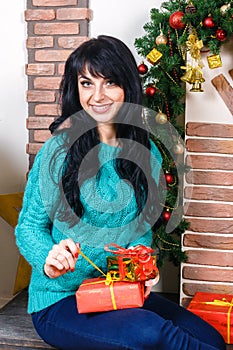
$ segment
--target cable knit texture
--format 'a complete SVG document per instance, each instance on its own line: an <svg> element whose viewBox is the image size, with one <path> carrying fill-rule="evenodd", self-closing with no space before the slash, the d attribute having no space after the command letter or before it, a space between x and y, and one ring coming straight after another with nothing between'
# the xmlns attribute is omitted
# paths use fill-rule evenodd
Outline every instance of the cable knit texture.
<svg viewBox="0 0 233 350"><path fill-rule="evenodd" d="M53 245L69 237L81 244L82 251L102 270L106 273L106 257L110 254L103 249L105 244L114 242L125 247L140 244L151 245L152 237L152 232L149 224L145 223L138 228L137 207L132 186L127 182L119 178L114 167L114 160L121 149L101 143L99 146L100 176L87 179L81 187L81 198L84 208L84 215L75 226L71 227L66 223L58 220L56 209L60 203L59 182L62 167L66 154L64 147L58 152L55 159L54 155L64 142L61 134L50 138L42 147L35 159L33 167L30 171L24 195L23 205L15 231L16 241L20 251L32 267L32 274L29 289L28 312L32 313L43 309L67 296L75 294L77 289L84 279L100 276L99 272L82 257L78 258L74 272L69 272L55 279L51 279L45 275L43 268L47 256ZM151 162L153 178L157 181L161 167L161 156L155 145L151 142ZM70 213L74 215L70 207Z"/></svg>

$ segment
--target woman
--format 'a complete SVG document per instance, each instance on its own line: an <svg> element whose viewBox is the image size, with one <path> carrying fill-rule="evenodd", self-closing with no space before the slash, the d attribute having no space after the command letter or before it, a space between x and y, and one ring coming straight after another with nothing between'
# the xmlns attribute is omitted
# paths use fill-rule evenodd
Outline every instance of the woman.
<svg viewBox="0 0 233 350"><path fill-rule="evenodd" d="M158 180L161 167L161 156L145 129L141 119L142 90L136 63L129 49L118 39L107 36L99 36L84 43L70 55L66 63L61 86L61 115L50 127L53 136L45 143L37 155L29 176L25 192L23 206L15 232L18 246L21 252L32 266L32 274L29 290L28 312L32 314L33 323L39 335L48 343L59 349L102 349L114 349L207 350L226 349L222 337L208 324L179 306L151 292L143 307L89 314L79 314L76 307L75 292L84 279L98 276L99 272L79 255L79 247L102 270L106 271L106 257L109 253L105 252L103 248L106 243L114 242L125 247L143 245L150 246L152 239L152 227L156 222L160 214L156 201Z"/></svg>

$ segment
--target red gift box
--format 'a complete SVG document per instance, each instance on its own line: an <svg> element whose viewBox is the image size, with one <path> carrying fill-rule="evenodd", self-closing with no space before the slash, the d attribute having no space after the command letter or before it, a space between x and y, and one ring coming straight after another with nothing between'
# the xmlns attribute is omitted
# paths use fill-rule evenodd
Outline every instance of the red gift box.
<svg viewBox="0 0 233 350"><path fill-rule="evenodd" d="M85 313L105 311L121 309L139 307L143 306L144 302L144 284L140 282L115 282L111 281L109 282L103 278L95 278L91 279L84 280L76 292L76 299L78 311L80 313Z"/></svg>
<svg viewBox="0 0 233 350"><path fill-rule="evenodd" d="M218 294L203 292L196 292L187 309L194 313L210 324L216 329L217 329L224 339L227 344L233 344L233 295L223 294Z"/></svg>

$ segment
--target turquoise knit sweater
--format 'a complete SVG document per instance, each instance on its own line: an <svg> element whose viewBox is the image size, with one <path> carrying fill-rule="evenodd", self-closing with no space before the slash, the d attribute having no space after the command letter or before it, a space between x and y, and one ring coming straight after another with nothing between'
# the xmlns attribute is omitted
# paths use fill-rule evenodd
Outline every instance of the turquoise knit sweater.
<svg viewBox="0 0 233 350"><path fill-rule="evenodd" d="M33 268L29 288L28 312L30 313L38 311L66 297L74 294L84 279L98 276L101 274L80 255L77 261L75 271L67 273L55 279L51 279L45 275L43 267L47 256L53 245L69 237L81 244L82 251L102 270L106 273L106 257L110 254L104 250L104 245L108 243L113 242L125 247L138 244L151 245L152 232L148 224L144 223L137 231L138 223L136 212L137 208L133 189L126 181L119 179L114 167L114 159L120 149L101 143L99 147L99 160L101 167L101 175L98 180L94 177L85 181L81 188L81 198L85 213L76 226L70 227L65 223L58 220L56 209L59 203L59 188L58 184L61 172L61 168L66 155L65 151L57 152L63 141L61 134L50 138L42 147L35 159L33 166L30 171L24 195L23 205L15 231L17 245L21 253ZM155 145L151 142L151 162L153 178L157 181L161 167L161 156ZM53 162L55 151L57 153L56 162Z"/></svg>

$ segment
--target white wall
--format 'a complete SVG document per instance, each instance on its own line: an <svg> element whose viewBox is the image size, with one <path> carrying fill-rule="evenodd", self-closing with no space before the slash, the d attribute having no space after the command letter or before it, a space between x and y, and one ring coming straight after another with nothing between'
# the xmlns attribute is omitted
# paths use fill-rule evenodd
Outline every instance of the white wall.
<svg viewBox="0 0 233 350"><path fill-rule="evenodd" d="M90 36L95 37L98 35L103 34L115 36L120 39L130 48L138 63L142 58L138 56L134 46L135 39L145 34L143 28L144 24L150 20L150 10L153 8L159 8L163 1L159 0L116 0L89 0L90 7L93 11L93 19L90 23Z"/></svg>
<svg viewBox="0 0 233 350"><path fill-rule="evenodd" d="M28 165L25 150L28 134L25 126L27 113L27 106L25 98L26 86L27 79L24 73L25 69L26 57L25 41L26 39L26 25L24 21L24 11L26 7L26 2L17 0L12 0L11 2L3 1L0 2L0 11L1 15L0 26L1 45L0 64L0 101L1 105L0 124L0 194L12 193L24 190L25 176ZM7 223L0 219L0 307L11 298L19 255L15 245L13 230Z"/></svg>
<svg viewBox="0 0 233 350"><path fill-rule="evenodd" d="M27 158L25 152L25 147L27 140L27 132L25 127L27 111L27 105L25 100L26 86L27 79L25 75L26 51L25 47L26 33L26 25L23 18L25 7L24 1L13 0L10 4L5 1L0 1L0 11L1 15L0 26L1 44L0 67L0 95L1 103L0 126L0 193L14 192L22 190L23 185L25 181L25 173L27 166Z"/></svg>

